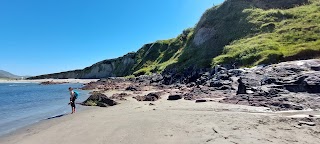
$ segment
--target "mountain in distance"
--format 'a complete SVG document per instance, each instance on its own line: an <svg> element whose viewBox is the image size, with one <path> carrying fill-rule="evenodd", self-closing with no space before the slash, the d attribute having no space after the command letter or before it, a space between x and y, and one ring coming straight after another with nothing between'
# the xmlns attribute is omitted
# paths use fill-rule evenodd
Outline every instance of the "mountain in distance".
<svg viewBox="0 0 320 144"><path fill-rule="evenodd" d="M21 78L21 77L13 74L9 72L2 70L0 70L0 78Z"/></svg>
<svg viewBox="0 0 320 144"><path fill-rule="evenodd" d="M30 77L32 76L18 76L6 71L2 70L0 70L0 78L9 79L18 79Z"/></svg>
<svg viewBox="0 0 320 144"><path fill-rule="evenodd" d="M192 28L185 29L182 33L175 38L164 40L159 40L155 42L143 45L137 52L130 53L118 58L105 60L92 65L83 69L63 72L32 77L29 79L60 78L100 78L128 76L132 75L136 76L154 73L160 73L168 71L180 72L189 69L194 70L206 68L211 68L217 65L221 65L225 67L250 67L262 64L273 64L285 61L320 58L320 0L227 0L223 3L213 7L204 12L198 23Z"/></svg>

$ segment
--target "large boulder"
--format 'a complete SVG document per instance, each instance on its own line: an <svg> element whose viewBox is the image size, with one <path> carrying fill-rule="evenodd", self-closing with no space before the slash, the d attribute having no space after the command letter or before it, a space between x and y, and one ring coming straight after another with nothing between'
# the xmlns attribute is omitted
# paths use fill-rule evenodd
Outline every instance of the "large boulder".
<svg viewBox="0 0 320 144"><path fill-rule="evenodd" d="M132 98L134 98L138 101L156 101L162 97L160 96L164 93L160 92L154 92L150 93L144 96L137 96Z"/></svg>
<svg viewBox="0 0 320 144"><path fill-rule="evenodd" d="M246 94L246 86L241 77L238 79L238 87L237 94Z"/></svg>
<svg viewBox="0 0 320 144"><path fill-rule="evenodd" d="M166 100L177 100L182 99L183 96L179 94L174 94L176 95L172 95L168 96L168 99Z"/></svg>
<svg viewBox="0 0 320 144"><path fill-rule="evenodd" d="M125 90L130 91L142 91L142 89L141 88L137 86L131 85L132 86L128 86Z"/></svg>
<svg viewBox="0 0 320 144"><path fill-rule="evenodd" d="M151 78L151 79L150 83L157 83L162 81L163 80L163 76L160 74L153 74Z"/></svg>
<svg viewBox="0 0 320 144"><path fill-rule="evenodd" d="M223 86L222 82L219 80L213 79L215 80L211 80L210 83L210 87L219 87Z"/></svg>
<svg viewBox="0 0 320 144"><path fill-rule="evenodd" d="M93 93L87 100L82 103L83 105L88 106L96 106L105 107L117 105L118 103L111 99L110 99L105 95L101 93Z"/></svg>
<svg viewBox="0 0 320 144"><path fill-rule="evenodd" d="M123 100L128 100L124 97L128 97L130 95L126 93L115 93L117 94L113 94L110 98L110 99Z"/></svg>

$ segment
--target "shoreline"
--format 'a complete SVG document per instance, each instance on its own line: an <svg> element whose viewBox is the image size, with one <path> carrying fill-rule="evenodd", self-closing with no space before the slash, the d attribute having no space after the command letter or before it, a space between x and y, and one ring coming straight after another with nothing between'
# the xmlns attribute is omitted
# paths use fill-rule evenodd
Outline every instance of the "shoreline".
<svg viewBox="0 0 320 144"><path fill-rule="evenodd" d="M12 80L0 79L0 83L39 83L46 82L51 81L49 82L65 83L86 83L95 82L99 80L100 79L45 79L29 80Z"/></svg>
<svg viewBox="0 0 320 144"><path fill-rule="evenodd" d="M152 102L145 101L139 102L130 96L126 97L127 100L121 101L119 105L105 108L96 107L92 107L72 115L68 115L43 121L16 131L5 136L0 137L0 143L5 144L17 143L34 144L38 144L45 143L49 144L64 143L75 143L79 144L92 143L139 143L143 144L152 143L158 144L165 143L171 144L180 143L230 143L288 143L293 142L315 144L320 138L317 132L320 127L318 120L317 125L312 127L304 125L298 126L300 120L305 118L296 117L297 113L301 113L307 115L312 114L318 117L320 113L319 111L294 111L270 112L267 108L214 102L198 103L191 101L182 100L172 101L167 100L169 94L165 94L162 98L156 101ZM133 94L133 92L120 90L114 91L103 92L108 96L117 93L125 92L129 94ZM142 94L148 93L155 90L143 91Z"/></svg>
<svg viewBox="0 0 320 144"><path fill-rule="evenodd" d="M60 114L56 114L51 116L40 119L34 122L27 125L21 127L17 127L10 131L11 132L4 133L0 135L0 142L1 140L1 139L14 135L16 135L20 133L24 133L28 131L27 129L34 128L32 127L37 127L37 125L41 125L42 123L46 123L48 121L54 120L65 117L71 115L70 112L65 113L61 112ZM90 109L92 107L84 106L77 104L77 113L81 113Z"/></svg>
<svg viewBox="0 0 320 144"><path fill-rule="evenodd" d="M62 103L61 104L61 100L59 103L55 103L55 104L48 107L41 108L37 110L33 108L39 107L38 106L40 105L34 106L28 106L31 108L33 107L32 111L29 110L30 114L28 112L26 115L20 114L19 115L15 114L10 114L12 115L16 115L16 117L12 117L8 116L11 120L3 118L4 121L1 120L1 126L3 126L0 132L0 137L6 136L6 135L16 131L25 127L30 127L28 126L33 125L49 119L54 119L60 115L68 115L71 110L67 105L66 103L68 102L69 98L66 99L68 100ZM86 109L88 108L81 105L78 104L81 103L89 97L89 92L91 92L91 90L81 90L82 92L81 91L82 96L77 100L77 111L80 112ZM50 89L51 86L40 86L42 85L37 86L38 81L34 81L27 83L21 83L21 81L16 81L16 83L12 83L12 85L15 85L14 87L9 87L14 89L17 85L20 88L24 88L19 85L25 86L25 84L31 84L32 87L36 86L35 88L40 88L45 87ZM73 86L78 87L76 86L80 86L83 84L77 82L84 82L86 81L78 80L68 80L73 83L68 83L67 85ZM62 94L54 90L55 95L60 95ZM32 93L32 95L37 95L36 93ZM62 85L60 86L57 87L66 87ZM65 95L69 95L68 91ZM13 97L9 95L11 94L6 94L10 97ZM31 87L31 90L29 87L30 90L34 91ZM54 99L55 102L58 99ZM39 80L42 81L46 81L44 80ZM67 86L65 89L67 90ZM59 96L59 100L61 99ZM55 85L54 88L56 88Z"/></svg>
<svg viewBox="0 0 320 144"><path fill-rule="evenodd" d="M23 136L24 138L25 134L29 134L35 132L35 131L39 131L39 132L61 122L63 122L61 121L68 118L74 116L72 115L68 113L69 114L63 114L46 118L38 121L36 122L20 128L18 128L8 133L1 135L0 136L0 142L3 141L5 141L12 138L17 139L15 138ZM87 107L87 108L82 109L75 114L77 114L85 112L91 109L95 109L93 107L91 108Z"/></svg>

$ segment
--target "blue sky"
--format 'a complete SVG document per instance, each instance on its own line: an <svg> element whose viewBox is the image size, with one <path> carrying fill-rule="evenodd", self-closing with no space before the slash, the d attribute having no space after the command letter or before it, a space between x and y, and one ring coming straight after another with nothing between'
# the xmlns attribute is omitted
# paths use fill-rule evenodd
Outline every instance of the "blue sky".
<svg viewBox="0 0 320 144"><path fill-rule="evenodd" d="M224 0L89 0L0 0L0 69L5 70L18 75L37 75L76 69L80 69L91 65L101 60L119 57L129 52L136 51L144 44L163 39L173 38L182 32L182 30L195 25L205 10L213 6L213 4L220 4Z"/></svg>

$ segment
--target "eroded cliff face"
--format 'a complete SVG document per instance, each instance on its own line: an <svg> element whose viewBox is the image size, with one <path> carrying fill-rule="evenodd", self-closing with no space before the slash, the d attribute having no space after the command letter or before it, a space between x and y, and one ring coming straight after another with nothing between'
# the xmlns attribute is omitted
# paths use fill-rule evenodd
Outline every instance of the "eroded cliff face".
<svg viewBox="0 0 320 144"><path fill-rule="evenodd" d="M114 59L106 60L99 62L91 66L81 70L77 70L64 72L38 76L29 78L30 79L45 79L49 78L60 79L74 78L81 79L88 79L103 78L121 76L125 76L131 73L131 70L135 62L135 53L130 53L126 55L125 56Z"/></svg>
<svg viewBox="0 0 320 144"><path fill-rule="evenodd" d="M238 66L252 66L260 64L271 64L290 60L315 58L319 56L319 28L318 24L319 18L318 0L227 0L220 5L212 7L205 12L194 28L190 28L185 30L175 38L165 40L161 40L144 45L136 52L114 59L101 61L85 69L32 77L31 79L56 78L98 78L115 77L133 75L137 76L142 75L147 75L152 73L175 72L184 71L189 68L191 72L209 68L217 65L223 65L226 67L232 67L235 63Z"/></svg>
<svg viewBox="0 0 320 144"><path fill-rule="evenodd" d="M252 27L245 21L246 15L241 15L244 9L251 8L258 8L266 10L271 9L287 9L306 4L310 3L309 0L227 0L222 4L207 10L203 15L197 25L195 29L195 36L193 42L195 46L199 46L203 44L208 41L214 42L218 39L224 38L224 34L239 36L234 34L236 30L237 31L242 30L241 33L246 35L255 31L251 31ZM232 37L225 43L228 43L238 37ZM240 27L245 27L248 29L238 28ZM217 32L217 29L220 29L220 31ZM221 29L226 30L222 32Z"/></svg>

